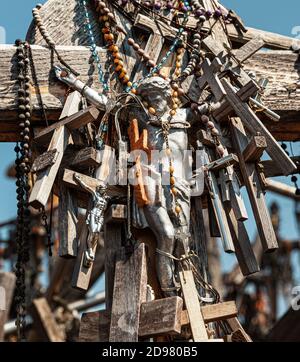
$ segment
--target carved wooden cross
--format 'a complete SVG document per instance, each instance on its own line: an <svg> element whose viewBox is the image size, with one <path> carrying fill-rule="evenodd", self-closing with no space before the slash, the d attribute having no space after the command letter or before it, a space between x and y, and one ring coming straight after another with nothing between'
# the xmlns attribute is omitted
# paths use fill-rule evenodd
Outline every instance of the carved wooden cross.
<svg viewBox="0 0 300 362"><path fill-rule="evenodd" d="M80 341L138 342L139 338L159 337L167 335L180 335L182 327L190 325L193 341L215 341L208 338L205 324L220 321L236 321L237 311L234 301L200 307L193 276L190 271L186 271L181 275L184 300L178 296L150 301L146 301L147 289L147 262L145 244L140 244L129 258L119 259L116 264L112 310L108 310L83 314L80 329ZM97 320L97 325L93 322Z"/></svg>
<svg viewBox="0 0 300 362"><path fill-rule="evenodd" d="M215 97L217 102L221 101L224 97L226 93L218 77L217 73L221 71L222 65L220 59L216 57L213 61L212 64L208 58L207 58L203 61L202 68L203 74L198 80L198 85L200 89L200 93L202 93L207 84L210 88Z"/></svg>
<svg viewBox="0 0 300 362"><path fill-rule="evenodd" d="M91 107L79 112L78 111L79 104L81 97L79 93L75 92L69 96L62 113L60 121L42 130L35 138L36 143L44 144L50 141L47 152L55 152L56 154L55 160L51 159L49 165L44 165L42 169L38 171L36 180L30 195L29 203L35 208L38 209L46 205L58 172L66 148L72 141L71 131L79 128L97 119L99 115L99 111L95 107ZM41 159L45 158L42 154ZM40 163L37 160L35 164Z"/></svg>
<svg viewBox="0 0 300 362"><path fill-rule="evenodd" d="M172 27L159 20L155 21L148 17L139 13L134 23L134 27L136 27L145 30L151 34L147 42L145 49L145 53L149 54L149 55L156 64L164 47L165 38L175 39L178 29ZM134 76L134 81L141 79L144 74L145 66L141 63L139 63Z"/></svg>

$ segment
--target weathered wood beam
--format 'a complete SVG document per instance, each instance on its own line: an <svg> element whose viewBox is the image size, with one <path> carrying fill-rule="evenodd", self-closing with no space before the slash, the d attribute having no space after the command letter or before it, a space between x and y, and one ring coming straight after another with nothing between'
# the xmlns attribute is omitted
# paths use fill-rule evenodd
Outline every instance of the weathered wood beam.
<svg viewBox="0 0 300 362"><path fill-rule="evenodd" d="M281 115L281 121L276 123L265 120L264 114L260 115L267 126L278 140L299 140L300 125L298 121L300 108L300 99L297 92L297 84L299 77L300 65L297 54L290 51L260 51L245 62L245 69L255 71L258 78L269 78L269 83L262 100L267 107ZM40 89L47 116L50 123L59 119L67 95L65 86L57 81L52 70L51 52L45 47L33 45L32 50L39 87L32 81L31 88L33 111L33 127L45 127L38 99L38 93ZM19 136L17 117L17 91L16 80L17 76L16 57L16 47L9 45L0 45L0 141L16 141ZM63 58L80 73L80 79L85 83L88 79L95 89L101 91L101 86L98 81L96 72L90 69L90 51L88 47L78 46L58 46L57 48ZM98 48L100 59L106 60L106 50Z"/></svg>
<svg viewBox="0 0 300 362"><path fill-rule="evenodd" d="M265 47L276 50L291 50L295 46L300 46L300 41L294 38L275 33L270 32L250 27L246 27L247 31L248 32L244 33L236 28L233 24L226 24L228 35L231 41L240 44L244 44L253 39L258 37L262 37L265 43ZM198 19L192 16L190 16L187 26L194 29L198 26ZM210 24L207 20L203 25L200 30L210 32Z"/></svg>
<svg viewBox="0 0 300 362"><path fill-rule="evenodd" d="M273 177L284 176L282 172L277 166L273 160L266 160L259 163L263 166L265 177ZM291 157L291 158L297 167L297 173L300 173L300 157L298 156L296 157Z"/></svg>
<svg viewBox="0 0 300 362"><path fill-rule="evenodd" d="M269 179L266 180L265 188L269 191L271 191L282 196L288 197L295 200L300 200L300 195L296 195L296 188L292 186L276 181Z"/></svg>

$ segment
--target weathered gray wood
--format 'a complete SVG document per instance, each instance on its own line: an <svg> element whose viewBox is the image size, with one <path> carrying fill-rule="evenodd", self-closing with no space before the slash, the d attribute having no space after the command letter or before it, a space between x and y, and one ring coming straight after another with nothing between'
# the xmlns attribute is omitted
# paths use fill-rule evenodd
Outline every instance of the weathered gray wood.
<svg viewBox="0 0 300 362"><path fill-rule="evenodd" d="M80 175L84 182L90 186L90 187L95 188L99 186L103 186L105 184L102 180L91 177L68 169L65 169L63 176L63 182L69 187L73 188L78 191L85 192L82 189L75 180L74 178L74 174L76 173ZM122 196L126 195L123 188L108 185L108 189L107 191L108 195L115 196Z"/></svg>
<svg viewBox="0 0 300 362"><path fill-rule="evenodd" d="M65 161L67 163L71 166L77 168L75 169L83 170L87 169L90 167L99 167L100 163L99 156L96 149L92 147L87 147L79 151L71 154L69 159Z"/></svg>
<svg viewBox="0 0 300 362"><path fill-rule="evenodd" d="M84 225L80 235L79 242L79 248L72 276L72 287L81 290L87 290L90 285L90 280L94 263L90 267L86 267L84 262L85 258L84 253L86 249L86 242L88 235L88 229L87 225ZM95 254L97 246L97 242L92 249Z"/></svg>
<svg viewBox="0 0 300 362"><path fill-rule="evenodd" d="M300 101L296 95L296 84L298 80L298 72L300 68L297 55L288 51L260 51L245 62L245 69L255 71L258 78L266 78L270 81L262 99L265 105L272 110L280 114L282 120L276 124L265 119L265 115L261 116L268 127L277 139L286 140L295 140L300 131L300 125L297 121ZM17 117L17 89L15 85L17 76L16 67L15 47L0 44L0 141L16 141L19 136ZM64 85L57 81L51 69L51 54L48 49L40 46L33 46L32 50L35 62L38 80L49 121L57 121L62 111L62 105L66 99L66 89ZM90 52L88 47L72 47L56 46L61 55L69 64L80 72L80 79L84 82L88 81L88 74L90 74ZM42 119L40 107L37 96L37 87L33 85L31 93L33 108L33 116L32 123L34 127L46 126ZM93 87L101 92L102 88L98 81L97 71L91 74ZM100 60L106 60L106 50L98 48Z"/></svg>
<svg viewBox="0 0 300 362"><path fill-rule="evenodd" d="M226 93L219 78L218 77L217 73L220 72L222 65L221 61L216 57L213 61L212 64L208 58L207 58L203 61L202 66L203 75L198 79L198 84L201 94L207 85L210 87L210 88L215 97L217 102L221 101L224 97Z"/></svg>
<svg viewBox="0 0 300 362"><path fill-rule="evenodd" d="M216 39L215 40L212 35L204 39L203 43L208 50L213 53L215 57L218 57L224 66L229 69L230 68L234 73L238 75L236 79L237 84L242 88L250 83L252 85L250 94L252 95L256 93L258 89L258 87L253 81L250 77L238 63L238 62L231 57L228 51L222 43Z"/></svg>
<svg viewBox="0 0 300 362"><path fill-rule="evenodd" d="M236 200L232 185L230 187L230 197L231 203L225 203L225 209L227 216L228 224L231 232L232 238L234 244L235 252L237 258L243 275L249 275L258 272L260 269L252 248L250 239L246 228L243 222L238 220L235 211L237 209Z"/></svg>
<svg viewBox="0 0 300 362"><path fill-rule="evenodd" d="M9 272L0 272L0 342L3 341L4 337L4 326L8 318L12 301L15 287L15 284L16 278L14 274Z"/></svg>
<svg viewBox="0 0 300 362"><path fill-rule="evenodd" d="M38 134L35 136L35 140L37 143L44 144L48 142L51 138L55 130L61 126L65 126L71 131L79 128L91 122L94 122L98 117L100 113L96 108L92 106L86 109L80 111L68 117L63 118L62 120L44 129ZM69 107L73 107L72 106L69 101L64 108L62 115L66 112L70 113Z"/></svg>
<svg viewBox="0 0 300 362"><path fill-rule="evenodd" d="M248 105L240 100L231 84L227 80L223 79L222 82L227 94L226 98L238 116L240 117L244 124L250 131L253 135L257 135L258 132L260 135L265 137L267 144L267 151L270 156L277 164L280 169L287 175L294 171L296 171L296 167L292 161L287 155L271 134L265 127Z"/></svg>
<svg viewBox="0 0 300 362"><path fill-rule="evenodd" d="M59 186L59 209L58 213L59 221L59 256L68 258L77 256L78 247L78 243L77 228L78 220L77 216L78 210L77 200L68 188L62 183Z"/></svg>
<svg viewBox="0 0 300 362"><path fill-rule="evenodd" d="M241 63L245 62L248 59L265 45L265 41L262 37L258 37L252 39L243 46L234 52L234 55L237 60Z"/></svg>
<svg viewBox="0 0 300 362"><path fill-rule="evenodd" d="M243 152L243 155L245 162L256 162L262 157L263 153L267 148L267 144L266 140L264 136L255 136L253 137L252 137L249 143Z"/></svg>
<svg viewBox="0 0 300 362"><path fill-rule="evenodd" d="M105 279L106 301L106 309L111 311L113 300L113 296L115 275L115 271L116 257L122 246L122 235L123 227L122 223L124 223L126 215L125 209L122 207L125 205L112 205L107 211L105 217L104 233L105 247Z"/></svg>
<svg viewBox="0 0 300 362"><path fill-rule="evenodd" d="M183 270L179 272L179 273L182 290L184 298L184 301L188 314L194 342L201 342L208 341L208 337L203 317L201 311L198 295L192 271L188 270Z"/></svg>
<svg viewBox="0 0 300 362"><path fill-rule="evenodd" d="M84 313L81 318L80 328L79 335L79 342L109 342L110 314L105 310L101 310L103 311L98 311L94 312Z"/></svg>
<svg viewBox="0 0 300 362"><path fill-rule="evenodd" d="M56 322L53 315L48 303L44 297L39 299L34 299L32 304L31 311L32 316L40 338L43 337L39 334L42 334L46 341L53 342L64 342L65 338L64 334Z"/></svg>
<svg viewBox="0 0 300 362"><path fill-rule="evenodd" d="M263 168L264 173L266 178L271 177L283 176L282 170L279 170L276 164L273 160L264 160L266 161L261 161L260 164ZM297 167L297 173L300 173L300 157L298 156L294 157L291 157L291 158Z"/></svg>
<svg viewBox="0 0 300 362"><path fill-rule="evenodd" d="M125 260L121 260L117 261L115 275L113 299L109 342L137 342L140 318L140 307L142 303L146 302L147 286L147 268L145 244L140 244L131 256Z"/></svg>
<svg viewBox="0 0 300 362"><path fill-rule="evenodd" d="M41 171L53 165L56 161L58 156L58 152L57 149L52 149L54 150L50 150L42 154L35 159L32 166L31 171L34 173Z"/></svg>
<svg viewBox="0 0 300 362"><path fill-rule="evenodd" d="M245 331L239 321L237 317L233 318L229 318L227 321L227 322L232 330L233 334L233 340L236 339L241 342L252 342L252 340L248 334Z"/></svg>
<svg viewBox="0 0 300 362"><path fill-rule="evenodd" d="M71 142L71 135L67 128L62 126L55 130L51 141L48 148L48 152L54 149L58 151L58 156L55 163L50 167L42 171L37 174L37 178L35 182L32 190L30 196L29 202L31 206L37 209L46 206L49 197L62 160L64 151L69 143Z"/></svg>
<svg viewBox="0 0 300 362"><path fill-rule="evenodd" d="M201 312L204 320L206 324L213 322L219 321L223 320L223 321L237 316L238 315L238 311L235 302L231 301L227 302L226 302L210 305L202 306L201 308ZM182 313L181 320L181 324L182 326L190 324L190 321L188 313L185 309Z"/></svg>
<svg viewBox="0 0 300 362"><path fill-rule="evenodd" d="M64 105L64 108L60 116L61 121L62 120L65 118L66 118L70 117L78 112L79 112L80 104L82 100L82 98L81 94L77 91L72 91L68 96Z"/></svg>
<svg viewBox="0 0 300 362"><path fill-rule="evenodd" d="M181 334L181 317L183 305L183 301L180 297L176 297L176 296L167 298L155 300L150 302L143 303L141 306L141 313L139 329L139 337L146 337L158 335L160 336L164 335Z"/></svg>
<svg viewBox="0 0 300 362"><path fill-rule="evenodd" d="M265 186L266 190L270 191L283 196L296 200L300 201L300 196L298 195L296 195L296 187L291 186L280 182L269 179L267 179L266 182Z"/></svg>
<svg viewBox="0 0 300 362"><path fill-rule="evenodd" d="M239 118L231 118L231 128L235 146L239 159L240 167L247 190L254 214L258 230L263 247L265 251L271 251L278 248L276 237L272 224L268 209L265 200L264 195L256 169L255 164L251 163L245 163L242 153L249 143L242 123Z"/></svg>
<svg viewBox="0 0 300 362"><path fill-rule="evenodd" d="M88 43L87 34L83 31L84 25L84 16L78 10L78 3L74 0L48 0L40 10L40 14L46 27L57 44L68 45L80 45ZM288 50L300 43L298 39L262 30L247 27L247 32L244 33L240 31L232 24L226 24L227 32L231 41L242 44L246 43L250 40L259 36L263 37L266 43L265 46L272 49L284 49ZM31 43L40 44L45 44L45 43L40 33L35 31L32 25L28 31L27 38ZM92 19L91 22L93 31L97 44L101 44L102 39L98 31L98 20L95 13L91 11L90 14ZM194 29L199 27L199 19L191 14L188 20L187 27ZM201 28L202 31L207 32L211 30L212 21L205 21ZM124 26L122 21L117 22ZM64 11L60 11L63 6ZM59 32L58 29L64 29Z"/></svg>

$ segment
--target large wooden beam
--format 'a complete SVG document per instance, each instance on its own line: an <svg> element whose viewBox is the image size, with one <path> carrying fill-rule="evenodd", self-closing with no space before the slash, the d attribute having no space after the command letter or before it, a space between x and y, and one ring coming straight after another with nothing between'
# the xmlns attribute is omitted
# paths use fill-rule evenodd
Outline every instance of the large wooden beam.
<svg viewBox="0 0 300 362"><path fill-rule="evenodd" d="M298 120L300 108L300 98L296 92L296 85L299 79L300 63L297 55L290 51L260 51L245 62L245 69L255 71L258 78L264 77L270 80L263 99L265 105L282 116L281 121L276 123L268 121L265 123L275 137L281 140L295 140L299 138L300 130L300 124ZM57 81L52 70L51 52L45 47L33 45L32 51L35 68L38 81L38 85L32 81L31 88L33 111L33 127L45 127L38 99L39 90L46 110L47 117L50 122L58 120L67 96L66 88L63 84ZM17 117L17 93L16 80L17 76L16 57L16 47L9 45L0 45L0 141L15 141L19 136ZM95 89L101 91L101 86L98 81L96 71L91 76L90 63L90 52L88 47L78 46L58 46L57 48L63 58L81 74L80 78L83 82L90 81ZM98 48L100 59L106 60L106 50ZM263 121L265 122L265 116L261 114Z"/></svg>

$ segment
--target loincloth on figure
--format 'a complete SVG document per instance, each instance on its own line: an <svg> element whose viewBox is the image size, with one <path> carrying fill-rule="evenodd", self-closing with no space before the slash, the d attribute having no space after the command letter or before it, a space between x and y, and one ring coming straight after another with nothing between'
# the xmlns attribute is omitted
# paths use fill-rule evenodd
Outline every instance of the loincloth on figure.
<svg viewBox="0 0 300 362"><path fill-rule="evenodd" d="M139 206L134 198L132 207L133 211L133 226L142 229L149 226L146 220L143 209L145 207L164 207L171 219L178 221L178 216L175 212L175 203L173 194L171 193L171 189L169 185L162 185L162 177L160 173L155 170L153 166L147 165L141 165L143 176L143 180L146 193L149 202L146 206L142 207ZM190 208L190 193L191 195L190 184L182 178L176 177L175 176L177 192L176 199L181 208L182 211L179 216L180 225L185 226L189 224L189 215L188 215Z"/></svg>

